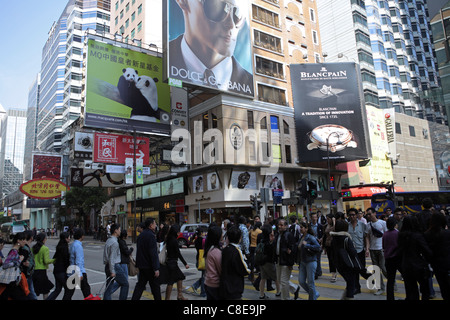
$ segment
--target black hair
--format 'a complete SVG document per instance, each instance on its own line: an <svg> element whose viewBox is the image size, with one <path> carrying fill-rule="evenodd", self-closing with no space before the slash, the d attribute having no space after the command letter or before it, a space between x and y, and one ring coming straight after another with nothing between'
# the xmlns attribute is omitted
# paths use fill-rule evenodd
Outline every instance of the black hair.
<svg viewBox="0 0 450 320"><path fill-rule="evenodd" d="M25 230L24 233L27 241L31 240L33 237L33 231L31 230Z"/></svg>
<svg viewBox="0 0 450 320"><path fill-rule="evenodd" d="M237 244L240 242L241 237L242 233L240 229L235 225L234 225L230 227L227 232L227 236L230 243Z"/></svg>
<svg viewBox="0 0 450 320"><path fill-rule="evenodd" d="M76 228L73 233L73 236L75 240L77 240L81 239L84 235L84 230L81 228Z"/></svg>
<svg viewBox="0 0 450 320"><path fill-rule="evenodd" d="M25 240L26 238L25 233L23 232L19 232L15 234L12 240L12 244L15 245L20 240Z"/></svg>
<svg viewBox="0 0 450 320"><path fill-rule="evenodd" d="M167 240L171 239L169 238L174 238L176 241L180 229L179 225L175 224L169 227L171 228L168 231L167 236Z"/></svg>
<svg viewBox="0 0 450 320"><path fill-rule="evenodd" d="M128 235L127 230L124 229L123 231L122 229L119 237L121 239L126 239Z"/></svg>
<svg viewBox="0 0 450 320"><path fill-rule="evenodd" d="M116 230L120 228L120 224L113 223L110 228L110 234L113 234Z"/></svg>
<svg viewBox="0 0 450 320"><path fill-rule="evenodd" d="M355 214L355 216L358 212L359 211L355 208L351 208L347 210L347 214L350 214L350 212L354 212Z"/></svg>
<svg viewBox="0 0 450 320"><path fill-rule="evenodd" d="M68 248L68 244L67 240L70 236L71 235L67 232L63 232L61 233L60 234L59 241L56 247L56 250L60 249L64 247Z"/></svg>
<svg viewBox="0 0 450 320"><path fill-rule="evenodd" d="M206 258L208 252L213 246L218 247L219 247L222 234L222 230L221 227L217 226L213 226L208 229L208 231L207 236L205 242L205 246L204 257Z"/></svg>
<svg viewBox="0 0 450 320"><path fill-rule="evenodd" d="M431 209L433 205L433 202L431 198L424 198L422 201L422 206L426 209Z"/></svg>
<svg viewBox="0 0 450 320"><path fill-rule="evenodd" d="M392 231L393 229L394 231L396 224L397 226L397 222L396 218L392 217L390 217L387 219L386 226L387 224L387 229Z"/></svg>
<svg viewBox="0 0 450 320"><path fill-rule="evenodd" d="M302 227L306 229L307 229L307 233L311 235L314 235L313 231L310 225L307 223L303 221L301 222L300 223L300 227Z"/></svg>
<svg viewBox="0 0 450 320"><path fill-rule="evenodd" d="M145 221L145 229L148 229L150 225L152 225L155 221L155 219L150 217L151 218L147 218Z"/></svg>
<svg viewBox="0 0 450 320"><path fill-rule="evenodd" d="M47 236L46 236L45 232L40 232L36 237L36 242L37 242L33 247L33 253L36 254L40 251L41 247L44 245L43 241L45 240Z"/></svg>
<svg viewBox="0 0 450 320"><path fill-rule="evenodd" d="M336 221L335 228L335 232L343 232L341 231L347 232L348 230L348 223L344 220L340 219Z"/></svg>

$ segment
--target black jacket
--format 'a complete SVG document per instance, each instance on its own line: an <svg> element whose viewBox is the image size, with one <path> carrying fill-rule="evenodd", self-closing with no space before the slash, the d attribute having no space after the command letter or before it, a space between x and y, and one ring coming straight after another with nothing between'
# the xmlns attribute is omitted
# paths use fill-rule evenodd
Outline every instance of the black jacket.
<svg viewBox="0 0 450 320"><path fill-rule="evenodd" d="M276 260L280 265L293 266L295 261L296 253L296 245L294 237L292 233L288 231L286 231L282 234L277 233L275 241L275 250ZM276 249L278 245L278 240L281 236L280 248L278 256L276 253ZM288 249L292 250L288 253Z"/></svg>
<svg viewBox="0 0 450 320"><path fill-rule="evenodd" d="M233 55L232 59L233 63L233 68L231 77L230 81L233 83L238 83L244 85L248 85L253 95L254 93L253 76L241 66ZM184 35L180 35L179 37L169 42L169 52L170 66L173 66L179 69L186 69L186 65L183 59L181 48L181 43ZM238 88L232 87L227 91L235 92L241 94L247 94L249 93L241 92ZM169 69L169 77L177 78L176 76L172 76ZM187 81L183 79L181 80Z"/></svg>
<svg viewBox="0 0 450 320"><path fill-rule="evenodd" d="M220 282L220 289L221 299L230 300L236 299L240 299L244 290L244 277L250 273L250 271L247 267L247 265L244 260L244 256L237 247L230 243L227 247L222 250L222 270Z"/></svg>
<svg viewBox="0 0 450 320"><path fill-rule="evenodd" d="M424 235L419 232L399 232L398 246L400 255L402 258L402 268L403 272L413 273L421 271L427 268L430 261L432 257L432 253L430 248L425 240Z"/></svg>
<svg viewBox="0 0 450 320"><path fill-rule="evenodd" d="M54 254L53 258L55 259L53 273L66 273L68 268L70 264L70 260L69 245L64 243L61 245L57 245L55 254Z"/></svg>
<svg viewBox="0 0 450 320"><path fill-rule="evenodd" d="M137 249L136 252L136 266L140 269L150 269L156 271L160 269L160 265L159 261L158 250L155 233L151 229L146 229L138 236L136 244Z"/></svg>
<svg viewBox="0 0 450 320"><path fill-rule="evenodd" d="M121 264L129 264L130 260L130 256L133 251L133 247L129 248L128 247L125 240L119 238L118 240L120 252L121 254Z"/></svg>

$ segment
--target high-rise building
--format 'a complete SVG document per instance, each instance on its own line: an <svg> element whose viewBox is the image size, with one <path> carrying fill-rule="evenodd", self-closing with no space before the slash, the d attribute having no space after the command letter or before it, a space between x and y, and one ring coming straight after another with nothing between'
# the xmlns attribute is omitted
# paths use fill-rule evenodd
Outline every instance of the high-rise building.
<svg viewBox="0 0 450 320"><path fill-rule="evenodd" d="M433 45L431 41L431 31L426 6L426 0L383 0L379 1L371 0L348 0L344 1L324 0L318 0L318 7L323 49L328 53L327 61L338 62L343 59L352 60L359 63L361 68L366 103L373 103L382 108L388 108L395 107L395 111L425 119L441 122L443 118L442 106L436 97L439 90L439 77L433 55Z"/></svg>
<svg viewBox="0 0 450 320"><path fill-rule="evenodd" d="M40 74L38 74L35 80L32 84L29 89L28 99L27 120L25 147L24 160L24 180L27 181L31 179L32 163L32 152L36 149L37 145L38 121L38 117L40 78Z"/></svg>
<svg viewBox="0 0 450 320"><path fill-rule="evenodd" d="M0 136L2 137L0 148L0 190L2 198L11 193L18 190L23 181L23 169L25 145L25 129L27 122L25 110L15 109L8 109L5 116L2 120Z"/></svg>
<svg viewBox="0 0 450 320"><path fill-rule="evenodd" d="M443 97L446 108L446 116L447 114L446 124L449 125L450 107L450 1L448 1L431 20L431 26L433 35L432 40L434 45L439 72L441 79L441 84L443 92Z"/></svg>
<svg viewBox="0 0 450 320"><path fill-rule="evenodd" d="M68 126L81 115L81 102L83 58L83 48L86 29L92 29L98 32L109 32L110 0L86 1L80 1L70 0L57 22L54 23L49 33L49 37L42 51L41 82L39 97L37 149L44 151L51 151L60 152L65 141Z"/></svg>

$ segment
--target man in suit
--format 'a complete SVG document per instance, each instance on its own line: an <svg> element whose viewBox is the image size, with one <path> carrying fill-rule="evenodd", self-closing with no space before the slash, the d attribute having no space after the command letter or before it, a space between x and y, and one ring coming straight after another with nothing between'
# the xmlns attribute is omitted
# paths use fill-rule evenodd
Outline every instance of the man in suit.
<svg viewBox="0 0 450 320"><path fill-rule="evenodd" d="M169 42L169 77L179 79L195 84L253 96L253 76L240 65L233 55L235 50L238 35L245 22L248 12L247 1L227 0L176 0L184 15L184 34Z"/></svg>
<svg viewBox="0 0 450 320"><path fill-rule="evenodd" d="M142 233L138 236L136 244L137 249L136 256L136 265L139 269L139 276L133 293L132 300L139 300L145 288L147 281L150 285L150 287L155 300L161 300L161 292L159 283L157 282L160 272L160 266L158 254L158 250L155 232L156 228L156 222L154 218L147 218L145 222L145 227Z"/></svg>

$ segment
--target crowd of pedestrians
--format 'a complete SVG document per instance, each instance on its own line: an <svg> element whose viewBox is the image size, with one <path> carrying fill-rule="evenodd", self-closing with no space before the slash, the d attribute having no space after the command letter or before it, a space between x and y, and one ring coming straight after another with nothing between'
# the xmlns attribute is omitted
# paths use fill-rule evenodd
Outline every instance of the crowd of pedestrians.
<svg viewBox="0 0 450 320"><path fill-rule="evenodd" d="M378 217L373 207L365 211L353 209L324 216L317 211L298 221L297 216L283 217L276 220L269 218L263 224L258 215L254 217L253 224L243 217L226 219L220 227L213 221L207 229L199 228L195 234L196 264L202 275L190 288L207 300L240 300L243 295L247 277L259 292L259 299L269 299L267 291L276 290L275 297L283 300L298 299L300 288L307 292L309 300L316 300L320 295L315 282L322 274L320 261L323 253L328 259L332 283L340 275L346 283L341 299L352 299L361 292L360 277L372 281L375 296L385 293L388 300L395 300L396 276L399 272L405 284L406 300L428 300L434 297L433 275L437 281L443 300L450 300L449 270L450 266L450 232L446 215L434 210L432 201L427 199L422 202L423 211L416 214L407 214L399 208ZM32 231L17 233L12 240L12 248L6 257L0 252L2 279L5 271L19 270L12 282L0 284L0 299L35 300L41 295L43 299L54 300L64 291L62 300L71 300L78 284L85 299L93 298L85 269L83 246L84 231L77 227L73 232L73 241L70 245L70 234L62 231L54 256L50 259L46 233L38 233L35 237ZM181 253L177 239L180 229L178 224L161 225L157 233L156 219L148 218L138 226L139 235L136 244L135 264L138 270L137 281L131 299L139 301L148 282L154 300L161 300L161 286L166 284L165 299L170 301L174 284L177 288L177 300L185 300L183 286L184 274L178 264L178 260L189 270L188 264ZM129 274L134 249L126 244L127 232L118 224L109 224L103 255L106 282L103 300L111 300L113 293L120 289L119 300L126 300L130 291ZM294 267L298 267L298 285L291 280ZM53 263L54 284L48 277L48 268ZM366 258L370 258L371 264L366 266ZM4 242L0 241L0 250ZM33 239L37 242L32 246Z"/></svg>

